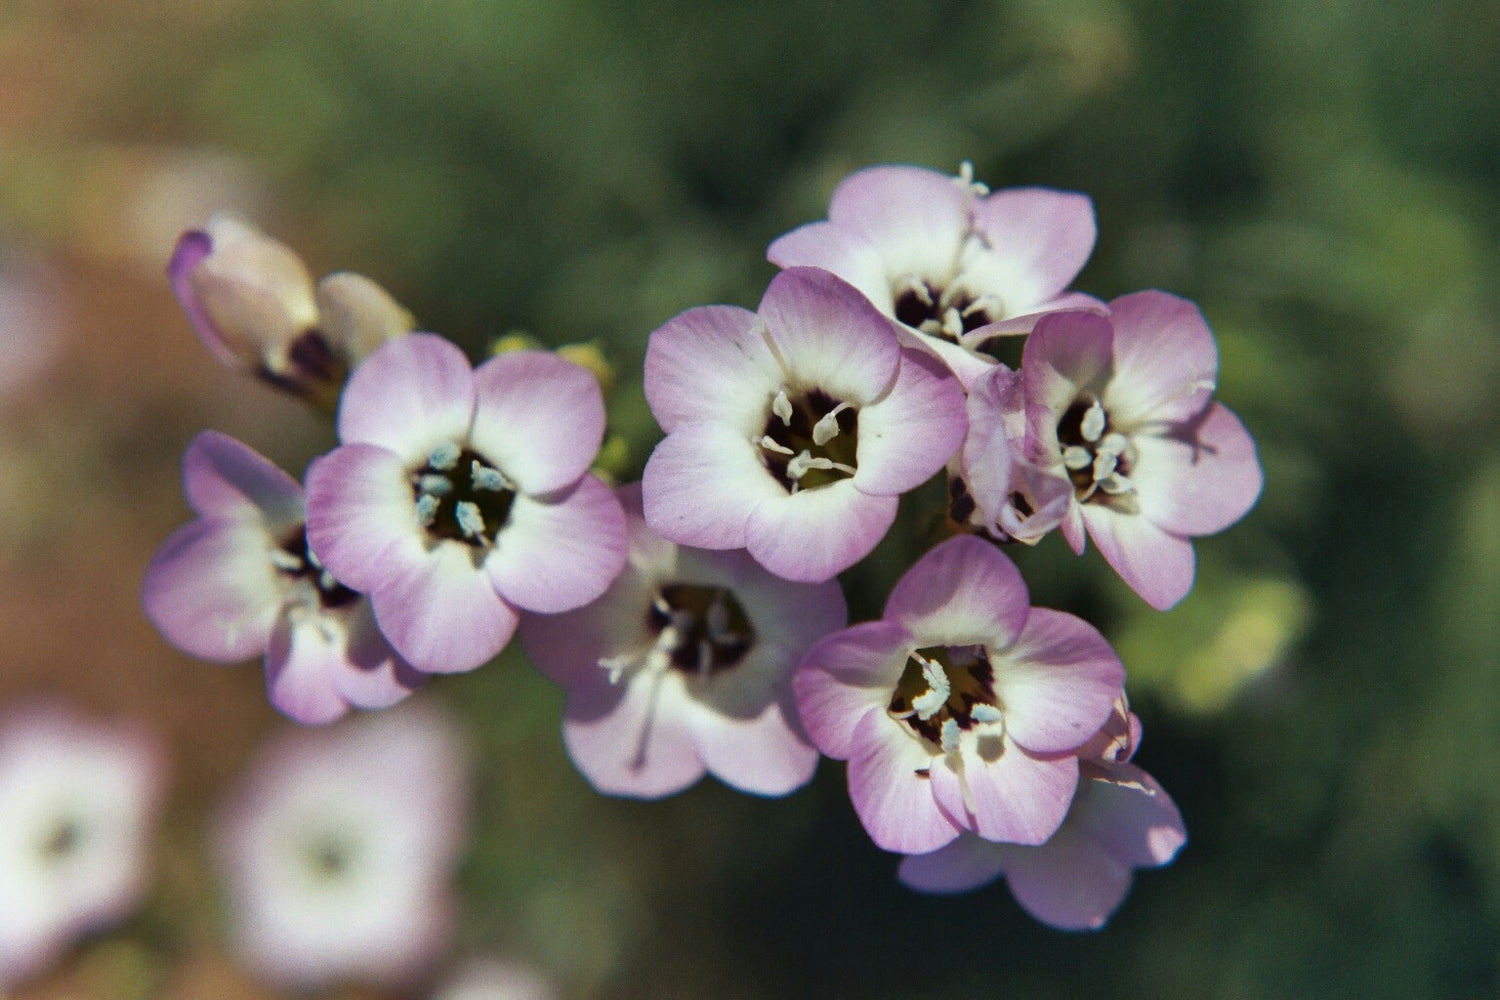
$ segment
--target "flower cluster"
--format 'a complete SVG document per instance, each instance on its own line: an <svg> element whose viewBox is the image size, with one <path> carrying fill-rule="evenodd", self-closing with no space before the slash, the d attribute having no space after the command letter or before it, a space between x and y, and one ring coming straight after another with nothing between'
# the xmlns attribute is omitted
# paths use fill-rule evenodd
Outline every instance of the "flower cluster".
<svg viewBox="0 0 1500 1000"><path fill-rule="evenodd" d="M223 661L264 654L272 701L309 724L401 699L426 675L475 669L519 635L533 663L569 690L563 739L577 767L600 792L646 798L674 794L708 773L745 792L782 796L807 783L821 755L846 761L853 808L878 846L907 856L899 876L916 889L956 892L1005 875L1023 907L1059 928L1099 927L1124 895L1132 869L1169 862L1186 837L1168 793L1131 762L1140 728L1127 706L1123 664L1096 628L1069 613L1035 607L1004 543L1036 544L1056 530L1078 555L1089 537L1125 583L1157 610L1178 604L1194 583L1193 537L1219 532L1249 511L1262 486L1253 440L1236 416L1213 399L1218 361L1214 338L1196 305L1160 290L1104 300L1069 289L1092 253L1097 228L1087 195L1034 188L989 191L966 165L956 178L918 167L882 166L856 172L834 190L828 216L774 240L767 257L780 268L754 311L724 304L689 309L651 333L645 353L644 396L663 433L637 482L611 490L591 469L604 436L605 410L598 379L559 355L537 350L499 353L475 367L448 340L423 332L368 279L334 276L315 287L291 251L231 219L182 237L170 275L200 336L219 356L313 400L336 395L339 447L311 462L303 487L241 444L206 434L189 448L184 479L197 520L168 539L147 574L146 609L165 635L188 652ZM944 527L889 591L882 618L850 626L838 575L863 564L896 523L901 498L940 477L947 502L925 520ZM1021 337L1018 369L994 356Z"/></svg>

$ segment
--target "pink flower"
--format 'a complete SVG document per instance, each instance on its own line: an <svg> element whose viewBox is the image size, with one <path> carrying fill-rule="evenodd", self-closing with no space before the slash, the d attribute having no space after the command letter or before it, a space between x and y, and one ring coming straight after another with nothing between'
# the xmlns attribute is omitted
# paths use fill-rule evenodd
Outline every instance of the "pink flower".
<svg viewBox="0 0 1500 1000"><path fill-rule="evenodd" d="M1034 844L1045 842L1062 822L1078 780L1077 750L1100 729L1121 694L1123 667L1105 640L1086 622L1061 612L1029 607L1027 590L1015 565L992 545L973 536L958 536L931 549L896 583L881 620L859 624L821 640L802 660L793 681L803 722L814 743L828 756L849 761L848 780L854 807L877 846L893 851L922 854L943 846L967 830L989 840Z"/></svg>
<svg viewBox="0 0 1500 1000"><path fill-rule="evenodd" d="M168 278L200 341L226 366L255 373L274 385L331 407L348 372L384 341L413 330L414 319L376 283L360 275L342 271L325 277L315 285L302 260L289 248L242 221L219 212L201 229L182 234L168 267Z"/></svg>
<svg viewBox="0 0 1500 1000"><path fill-rule="evenodd" d="M555 985L543 974L528 966L497 959L476 959L468 962L463 968L432 995L432 1000L558 1000L561 995Z"/></svg>
<svg viewBox="0 0 1500 1000"><path fill-rule="evenodd" d="M1004 875L1016 900L1039 921L1063 930L1100 929L1128 894L1135 869L1165 866L1172 861L1187 839L1181 815L1164 789L1148 773L1128 762L1138 739L1138 724L1131 715L1132 732L1124 741L1116 734L1106 735L1103 751L1084 750L1078 789L1064 823L1046 843L1035 847L996 843L966 834L935 853L906 857L899 868L899 879L916 890L939 893L962 892L982 886Z"/></svg>
<svg viewBox="0 0 1500 1000"><path fill-rule="evenodd" d="M1113 300L1108 318L1087 312L1058 313L1041 319L1026 345L1022 365L1027 421L1027 459L1042 470L1072 480L1073 495L1061 528L1074 552L1083 552L1085 527L1111 567L1154 608L1167 609L1185 597L1195 576L1191 536L1216 533L1245 515L1257 498L1263 482L1253 440L1233 412L1211 400L1217 374L1217 346L1201 314L1192 302L1158 291L1144 291Z"/></svg>
<svg viewBox="0 0 1500 1000"><path fill-rule="evenodd" d="M645 391L654 415L667 435L649 458L642 484L645 519L662 536L681 544L716 550L746 548L755 560L783 579L824 582L869 554L894 521L899 496L938 471L963 439L963 392L941 365L922 353L899 346L893 326L854 289L826 271L795 267L773 278L756 313L729 306L702 307L681 314L652 334L645 361Z"/></svg>
<svg viewBox="0 0 1500 1000"><path fill-rule="evenodd" d="M269 700L289 717L308 724L327 723L345 714L351 707L383 708L402 700L423 678L396 654L377 629L368 601L333 578L307 544L302 489L292 478L250 448L220 433L204 432L192 441L183 459L184 489L198 519L175 532L155 554L144 579L143 602L147 615L169 642L191 655L217 662L236 662L264 655Z"/></svg>
<svg viewBox="0 0 1500 1000"><path fill-rule="evenodd" d="M386 713L355 718L326 729L284 731L259 749L217 820L215 854L226 881L233 946L252 972L276 987L313 990L352 980L390 986L410 985L439 959L451 940L455 916L453 873L466 836L468 800L466 755L449 721L426 707L412 706Z"/></svg>
<svg viewBox="0 0 1500 1000"><path fill-rule="evenodd" d="M0 991L48 967L76 938L120 921L136 907L146 889L148 845L162 793L162 765L159 748L143 733L131 727L86 722L60 706L36 705L8 710L0 722Z"/></svg>
<svg viewBox="0 0 1500 1000"><path fill-rule="evenodd" d="M312 463L308 475L308 540L337 579L368 593L380 628L401 655L423 672L470 671L499 653L516 629L520 609L551 614L580 607L602 594L624 565L624 515L608 487L587 471L603 438L604 408L598 384L586 370L547 352L523 351L492 358L473 370L458 347L434 334L412 334L387 343L356 370L345 389L339 415L340 447Z"/></svg>
<svg viewBox="0 0 1500 1000"><path fill-rule="evenodd" d="M706 770L737 789L781 796L807 783L819 757L802 732L790 686L790 670L813 642L847 623L847 611L838 583L804 584L781 580L754 563L743 551L716 552L680 547L653 533L640 514L640 486L621 488L630 544L627 568L601 599L579 610L556 616L526 615L520 633L529 655L543 672L569 689L564 735L571 758L597 789L605 793L653 798L676 793L697 781Z"/></svg>
<svg viewBox="0 0 1500 1000"><path fill-rule="evenodd" d="M845 178L832 194L828 221L808 224L775 240L768 250L768 258L780 267L811 266L825 268L857 287L880 311L914 330L912 337L948 364L966 387L994 361L981 350L995 336L1028 333L1040 314L1057 309L1101 307L1093 297L1064 291L1086 263L1096 239L1093 205L1087 195L1036 188L990 189L972 180L967 164L958 178L920 167L887 165L867 168Z"/></svg>

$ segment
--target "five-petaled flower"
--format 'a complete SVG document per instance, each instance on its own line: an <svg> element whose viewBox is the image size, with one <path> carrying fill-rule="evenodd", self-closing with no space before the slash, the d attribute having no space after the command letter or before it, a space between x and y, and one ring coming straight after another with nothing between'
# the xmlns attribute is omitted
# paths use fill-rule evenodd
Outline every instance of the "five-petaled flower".
<svg viewBox="0 0 1500 1000"><path fill-rule="evenodd" d="M899 496L940 470L964 437L963 392L955 380L929 355L899 345L894 328L858 291L829 273L811 268L793 268L774 277L756 313L730 306L703 307L683 312L651 335L645 363L645 391L653 413L667 435L650 457L642 482L645 519L663 537L707 550L746 548L759 563L783 578L806 582L825 581L867 555L894 522Z"/></svg>
<svg viewBox="0 0 1500 1000"><path fill-rule="evenodd" d="M147 850L162 792L161 750L146 734L130 726L90 722L57 705L33 704L9 708L0 722L0 992L46 968L77 937L120 921L134 908L146 889Z"/></svg>
<svg viewBox="0 0 1500 1000"><path fill-rule="evenodd" d="M884 165L861 170L844 179L833 192L827 221L807 224L775 240L768 249L769 261L782 267L813 266L824 268L856 286L875 306L913 331L912 338L944 360L966 386L994 362L982 349L993 337L1028 333L1041 313L1066 308L1102 308L1096 298L1065 290L1086 263L1095 243L1096 225L1092 201L1084 194L1039 188L1016 188L993 191L973 180L967 165L959 178L915 166Z"/></svg>
<svg viewBox="0 0 1500 1000"><path fill-rule="evenodd" d="M200 341L225 365L250 372L283 389L332 410L347 373L383 342L414 329L414 318L373 280L348 271L326 276L315 285L304 263L291 249L239 219L221 212L213 215L203 229L186 232L180 237L168 267L169 280Z"/></svg>
<svg viewBox="0 0 1500 1000"><path fill-rule="evenodd" d="M1080 751L1080 783L1068 814L1056 833L1041 846L995 843L967 833L934 853L905 857L899 868L900 881L917 890L939 893L963 892L983 886L1004 875L1014 897L1032 916L1053 927L1068 930L1100 929L1128 894L1135 869L1168 865L1187 840L1181 815L1170 797L1155 779L1130 761L1139 740L1139 722L1123 709L1124 726L1111 725L1122 720L1119 711L1096 739Z"/></svg>
<svg viewBox="0 0 1500 1000"><path fill-rule="evenodd" d="M587 471L603 439L604 409L599 385L587 371L548 352L526 351L500 355L472 369L461 349L435 334L412 334L387 343L356 369L345 389L337 422L342 445L314 462L307 471L309 543L338 580L368 593L381 630L404 659L425 672L470 671L499 653L514 633L521 609L552 614L580 607L602 594L624 565L624 514L609 488Z"/></svg>
<svg viewBox="0 0 1500 1000"><path fill-rule="evenodd" d="M271 985L308 991L351 980L394 986L409 985L429 969L451 941L456 907L452 875L468 831L467 753L448 719L425 706L412 703L390 712L357 717L325 729L283 731L260 748L218 816L214 837L215 858L226 882L232 943L249 968Z"/></svg>
<svg viewBox="0 0 1500 1000"><path fill-rule="evenodd" d="M847 610L838 583L804 584L776 578L740 551L710 551L680 547L654 533L641 517L639 485L619 490L627 515L630 546L627 568L601 599L579 610L557 616L525 615L519 632L529 656L543 672L569 689L564 735L571 758L596 788L605 793L653 798L681 791L708 771L738 789L766 795L783 795L807 783L819 757L802 732L790 684L790 670L813 642L847 623Z"/></svg>
<svg viewBox="0 0 1500 1000"><path fill-rule="evenodd" d="M849 761L848 782L854 806L871 837L883 849L905 853L933 852L968 830L986 839L1034 845L1046 841L1062 822L1078 780L1077 750L1099 731L1122 692L1124 671L1114 651L1092 626L1068 614L1030 606L1027 590L1015 565L993 545L973 536L957 536L933 548L908 570L893 589L881 620L859 624L821 640L802 660L793 681L803 722L814 743L828 756Z"/></svg>
<svg viewBox="0 0 1500 1000"><path fill-rule="evenodd" d="M1109 318L1082 310L1044 316L1026 343L1022 366L1027 422L1026 459L1042 470L1072 481L1072 499L1060 527L1074 552L1083 552L1085 530L1120 576L1153 607L1166 610L1187 595L1195 575L1191 536L1217 533L1246 514L1258 496L1263 480L1253 440L1235 414L1211 399L1217 376L1217 349L1207 324L1194 303L1159 291L1144 291L1112 300Z"/></svg>
<svg viewBox="0 0 1500 1000"><path fill-rule="evenodd" d="M303 489L281 469L242 443L217 432L203 432L190 444L183 458L184 490L198 519L175 532L157 551L146 573L142 601L148 617L171 643L192 655L216 662L235 662L264 655L269 700L288 716L309 725L331 722L353 707L384 708L404 698L424 679L394 652L377 628L368 601L328 573L307 543Z"/></svg>

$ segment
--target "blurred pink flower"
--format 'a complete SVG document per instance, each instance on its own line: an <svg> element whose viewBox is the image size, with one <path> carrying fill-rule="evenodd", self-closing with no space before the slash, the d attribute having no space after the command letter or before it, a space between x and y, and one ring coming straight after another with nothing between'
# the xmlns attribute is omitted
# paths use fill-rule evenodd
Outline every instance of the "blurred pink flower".
<svg viewBox="0 0 1500 1000"><path fill-rule="evenodd" d="M227 884L233 944L248 968L268 983L284 988L315 989L345 981L404 986L428 971L448 948L456 918L452 876L467 833L469 762L449 719L427 706L411 705L385 713L354 718L325 729L283 731L261 747L217 819L215 853Z"/></svg>
<svg viewBox="0 0 1500 1000"><path fill-rule="evenodd" d="M432 1000L559 1000L560 994L556 987L541 973L529 967L497 959L476 959L467 963L432 995Z"/></svg>
<svg viewBox="0 0 1500 1000"><path fill-rule="evenodd" d="M40 704L9 708L0 720L0 990L43 969L78 937L120 921L138 904L146 888L148 843L163 792L163 767L159 747L147 734L128 725L89 722L60 706Z"/></svg>

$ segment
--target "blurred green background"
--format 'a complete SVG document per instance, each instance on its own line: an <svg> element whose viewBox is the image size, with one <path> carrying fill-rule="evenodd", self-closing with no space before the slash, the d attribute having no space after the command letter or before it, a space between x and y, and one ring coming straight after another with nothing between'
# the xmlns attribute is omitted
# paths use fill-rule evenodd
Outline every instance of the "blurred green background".
<svg viewBox="0 0 1500 1000"><path fill-rule="evenodd" d="M822 217L836 180L872 162L910 162L952 171L966 158L991 186L1033 183L1091 193L1101 239L1077 286L1105 298L1152 286L1197 299L1221 342L1220 396L1257 435L1267 482L1259 507L1224 536L1200 541L1197 588L1170 614L1150 612L1093 554L1076 561L1056 537L1019 556L1036 601L1085 613L1119 646L1147 737L1139 758L1181 805L1192 839L1174 867L1144 874L1112 924L1096 935L1064 935L1034 924L999 885L959 899L922 898L894 883L895 860L870 845L846 801L842 766L825 761L812 787L780 802L738 796L711 781L661 804L604 800L571 770L557 731L563 697L512 652L472 675L440 680L423 696L451 702L480 748L478 825L464 871L461 952L503 952L545 968L570 995L585 997L1495 997L1500 986L1500 725L1500 12L1495 4L1434 0L863 2L396 2L10 0L0 13L0 273L44 296L34 338L56 337L36 376L0 396L0 618L7 649L0 699L57 691L101 713L147 717L171 740L177 761L157 887L142 915L89 946L25 997L266 997L225 960L201 819L274 717L255 668L219 669L187 661L154 636L135 608L139 576L153 548L188 515L176 482L180 449L203 426L230 432L295 470L331 442L329 429L267 389L219 370L197 346L160 273L177 232L228 205L297 248L318 274L347 267L376 277L432 328L479 354L494 336L521 329L550 345L597 339L620 370L611 413L638 470L656 439L637 374L647 333L680 310L713 301L753 306L773 272L763 248L782 231ZM857 614L873 614L907 544L897 537L852 594Z"/></svg>

